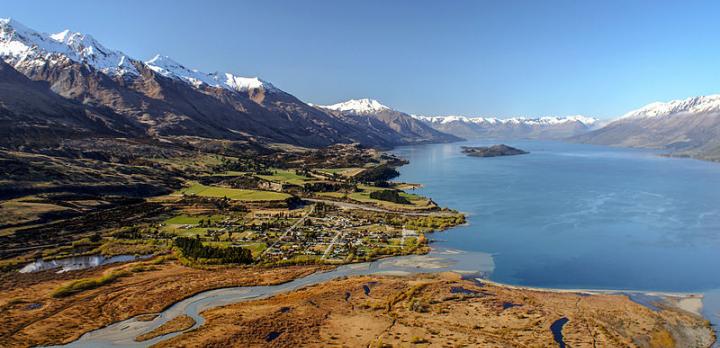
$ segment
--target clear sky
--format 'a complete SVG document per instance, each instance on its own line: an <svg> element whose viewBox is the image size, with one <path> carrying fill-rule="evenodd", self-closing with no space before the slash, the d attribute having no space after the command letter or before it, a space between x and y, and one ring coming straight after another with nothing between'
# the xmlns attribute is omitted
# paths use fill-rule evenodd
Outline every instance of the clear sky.
<svg viewBox="0 0 720 348"><path fill-rule="evenodd" d="M34 29L52 33L67 29L89 33L110 48L120 49L132 57L145 60L157 53L167 55L189 67L207 71L228 71L245 76L258 76L310 103L328 104L351 98L371 97L399 110L419 114L458 114L508 117L581 114L603 118L616 116L647 103L720 92L720 1L588 1L471 1L347 1L339 0L237 1L2 1L0 17L12 17Z"/></svg>

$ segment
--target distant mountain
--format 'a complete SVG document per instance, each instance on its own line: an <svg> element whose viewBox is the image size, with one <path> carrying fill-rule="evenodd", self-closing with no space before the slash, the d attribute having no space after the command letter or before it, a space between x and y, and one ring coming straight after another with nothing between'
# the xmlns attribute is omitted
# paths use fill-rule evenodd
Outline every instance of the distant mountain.
<svg viewBox="0 0 720 348"><path fill-rule="evenodd" d="M393 109L382 104L378 101L372 99L364 98L362 99L351 99L347 101L325 106L317 105L322 108L336 111L353 115L364 115L373 114Z"/></svg>
<svg viewBox="0 0 720 348"><path fill-rule="evenodd" d="M237 141L255 141L269 143L283 143L314 147L338 143L358 142L370 146L387 147L424 141L428 138L417 139L398 132L393 133L381 128L313 107L267 82L255 77L243 77L228 73L205 73L188 68L168 57L159 55L145 62L128 56L122 52L105 47L89 35L65 31L55 34L39 33L11 19L0 19L0 58L31 80L44 81L49 90L89 108L104 109L121 116L123 123L149 137L168 136L190 136Z"/></svg>
<svg viewBox="0 0 720 348"><path fill-rule="evenodd" d="M489 138L502 139L517 139L521 138L542 139L561 139L588 132L599 123L598 119L582 116L526 118L519 117L505 119L486 117L441 116L414 116L415 118L424 122L437 130L467 139L485 139Z"/></svg>
<svg viewBox="0 0 720 348"><path fill-rule="evenodd" d="M666 102L657 102L629 112L602 128L576 137L572 140L585 143L619 146L640 147L663 149L671 151L673 155L694 157L711 160L720 161L720 95L710 95Z"/></svg>
<svg viewBox="0 0 720 348"><path fill-rule="evenodd" d="M380 103L376 100L367 99L354 99L331 105L315 105L318 109L329 113L359 127L370 129L375 133L384 135L384 139L397 145L404 144L438 142L449 142L461 140L459 137L439 131L405 113L393 109ZM399 140L395 137L399 134Z"/></svg>

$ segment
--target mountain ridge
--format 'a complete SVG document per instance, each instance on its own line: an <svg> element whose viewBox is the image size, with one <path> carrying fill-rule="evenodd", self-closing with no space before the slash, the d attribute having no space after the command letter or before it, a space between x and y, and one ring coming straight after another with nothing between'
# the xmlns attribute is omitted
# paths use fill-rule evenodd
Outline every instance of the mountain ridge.
<svg viewBox="0 0 720 348"><path fill-rule="evenodd" d="M292 95L257 77L244 77L230 73L206 73L186 67L168 57L158 55L147 61L131 58L120 51L106 48L91 36L66 30L56 34L45 34L31 29L12 19L0 19L0 57L17 70L32 80L46 82L53 92L87 106L108 108L125 117L126 122L145 129L146 136L196 136L237 141L255 141L317 147L338 143L358 143L383 148L426 141L393 130L347 118L307 104Z"/></svg>
<svg viewBox="0 0 720 348"><path fill-rule="evenodd" d="M428 116L412 115L417 119L440 131L468 139L499 138L511 139L524 138L547 139L561 139L577 135L586 132L600 124L600 119L579 115L562 117L550 116L533 118L521 117L506 118L486 117L449 116Z"/></svg>
<svg viewBox="0 0 720 348"><path fill-rule="evenodd" d="M394 132L400 135L404 143L452 142L462 140L460 137L437 130L416 119L410 115L387 106L374 99L363 98L361 99L352 99L342 102L330 105L313 105L318 109L327 112L354 124L363 124L368 128L377 130L378 133L391 134Z"/></svg>
<svg viewBox="0 0 720 348"><path fill-rule="evenodd" d="M684 156L715 161L720 161L720 95L707 95L674 100L667 102L657 102L648 104L638 109L633 110L610 122L602 128L574 137L570 140L577 142L603 145L650 148L665 150L672 156Z"/></svg>

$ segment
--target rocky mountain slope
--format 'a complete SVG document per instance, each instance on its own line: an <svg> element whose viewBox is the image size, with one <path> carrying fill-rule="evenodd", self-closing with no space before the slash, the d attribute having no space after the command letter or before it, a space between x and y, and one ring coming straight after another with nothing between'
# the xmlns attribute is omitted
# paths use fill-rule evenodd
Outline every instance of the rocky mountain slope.
<svg viewBox="0 0 720 348"><path fill-rule="evenodd" d="M508 139L528 138L533 139L561 139L584 133L594 128L598 123L598 119L582 116L556 117L524 118L520 117L505 119L486 117L442 116L413 116L437 130L467 139L481 139L485 138Z"/></svg>
<svg viewBox="0 0 720 348"><path fill-rule="evenodd" d="M720 95L710 95L666 102L653 103L639 109L631 111L602 128L573 138L576 141L585 143L620 146L656 148L668 150L672 155L687 156L716 161L720 160Z"/></svg>
<svg viewBox="0 0 720 348"><path fill-rule="evenodd" d="M411 143L449 142L461 140L460 137L439 131L405 113L393 109L382 104L376 100L367 99L354 99L331 105L315 105L320 109L359 127L370 129L377 134L381 134L386 141L398 144ZM400 134L400 139L396 138L395 134Z"/></svg>
<svg viewBox="0 0 720 348"><path fill-rule="evenodd" d="M55 34L39 33L11 19L0 19L0 58L30 79L44 82L54 93L91 108L102 108L121 116L122 122L150 137L167 136L188 136L243 141L249 140L270 143L283 143L313 147L339 143L359 142L366 145L384 147L422 141L402 134L334 115L309 105L269 83L258 78L241 77L230 73L216 73L208 74L188 68L167 57L159 55L145 62L128 56L122 52L105 47L89 35L65 31ZM19 135L32 133L31 128L14 127Z"/></svg>
<svg viewBox="0 0 720 348"><path fill-rule="evenodd" d="M5 145L14 148L37 145L50 145L53 139L64 138L70 139L92 136L104 136L137 135L142 133L142 129L122 116L107 108L88 106L62 97L56 94L44 83L30 80L0 59L0 137Z"/></svg>

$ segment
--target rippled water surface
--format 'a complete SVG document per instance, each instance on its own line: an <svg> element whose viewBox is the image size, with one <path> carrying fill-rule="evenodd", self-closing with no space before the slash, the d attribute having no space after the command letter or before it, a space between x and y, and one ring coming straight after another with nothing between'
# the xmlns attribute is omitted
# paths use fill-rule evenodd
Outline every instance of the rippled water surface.
<svg viewBox="0 0 720 348"><path fill-rule="evenodd" d="M425 145L399 148L394 152L410 160L410 164L401 168L400 180L423 183L425 187L416 191L431 197L441 205L455 208L469 214L469 225L433 236L440 241L436 246L493 254L495 266L490 278L498 282L541 287L681 291L701 291L720 288L720 217L720 164L693 160L661 157L651 151L572 144L558 142L514 141L507 144L532 152L528 155L491 158L468 157L460 153L462 145L478 145L490 143L464 143Z"/></svg>

